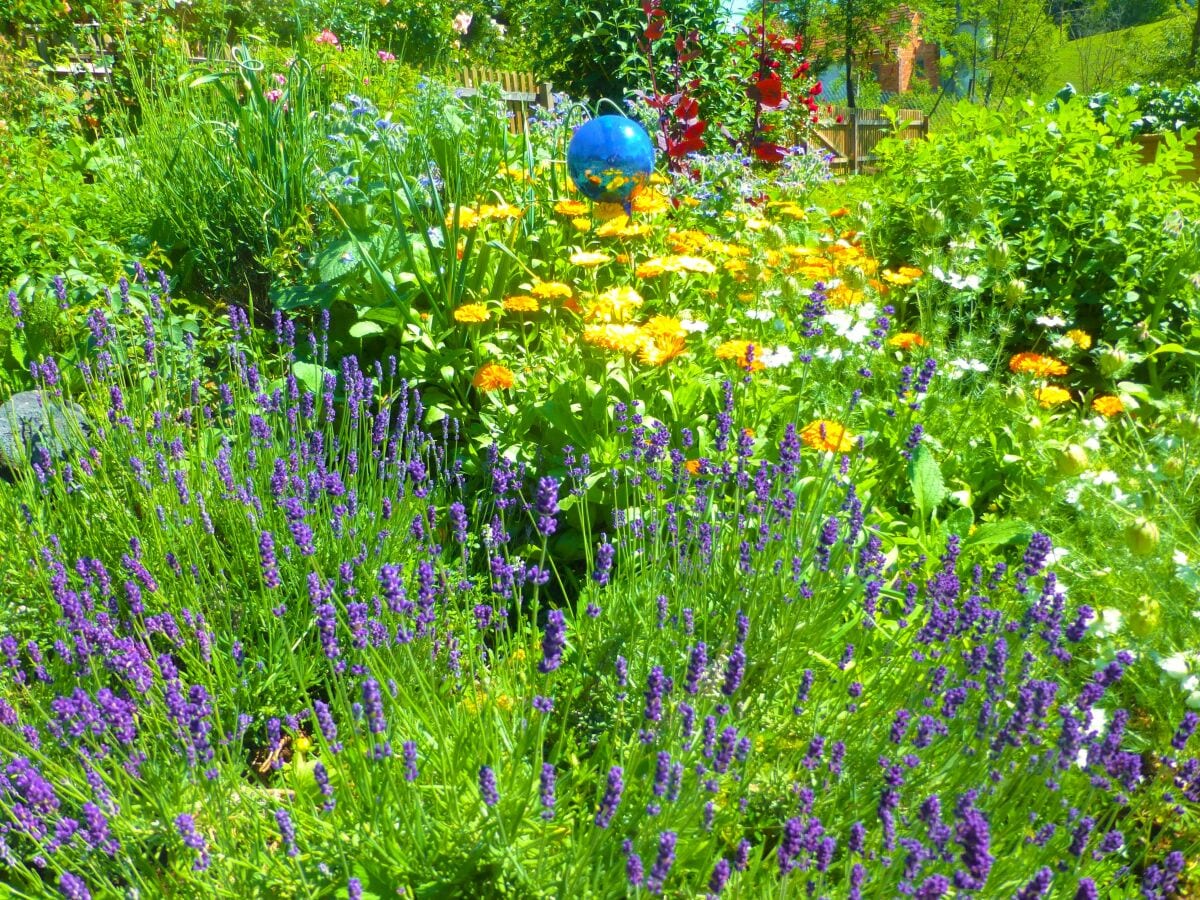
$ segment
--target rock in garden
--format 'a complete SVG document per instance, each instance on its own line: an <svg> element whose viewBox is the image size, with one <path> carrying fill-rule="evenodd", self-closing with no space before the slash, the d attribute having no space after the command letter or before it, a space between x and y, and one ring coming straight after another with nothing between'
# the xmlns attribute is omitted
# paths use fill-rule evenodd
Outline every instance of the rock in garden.
<svg viewBox="0 0 1200 900"><path fill-rule="evenodd" d="M0 407L0 474L7 474L36 459L42 451L54 459L61 459L73 450L83 450L86 446L84 439L94 429L83 411L77 404L42 391L27 391L15 394Z"/></svg>

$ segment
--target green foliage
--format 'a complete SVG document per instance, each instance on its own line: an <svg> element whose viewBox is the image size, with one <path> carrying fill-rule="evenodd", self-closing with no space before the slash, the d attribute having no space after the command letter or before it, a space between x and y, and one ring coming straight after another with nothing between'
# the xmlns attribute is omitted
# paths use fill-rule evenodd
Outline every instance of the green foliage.
<svg viewBox="0 0 1200 900"><path fill-rule="evenodd" d="M1123 137L1132 111L1125 106L1126 124L1098 122L1084 103L1069 103L1050 111L1030 102L996 112L959 106L950 127L933 133L926 143L887 142L878 147L883 167L871 235L883 257L941 266L948 289L943 299L960 318L960 328L978 327L985 317L1008 314L1016 338L1038 316L1053 312L1109 343L1137 347L1147 354L1160 345L1181 343L1195 349L1197 288L1192 274L1200 270L1200 237L1189 225L1200 207L1200 191L1176 175L1188 156L1184 142L1170 136L1154 163L1143 163L1141 149Z"/></svg>
<svg viewBox="0 0 1200 900"><path fill-rule="evenodd" d="M637 45L645 25L645 17L637 3L620 0L590 0L578 3L527 3L514 14L514 31L531 43L535 71L575 98L595 101L604 96L619 103L634 89L645 84L645 65ZM681 0L664 0L662 5L673 33L685 34L696 29L705 52L691 66L707 86L715 87L724 70L724 48L729 37L723 33L724 5L720 0L702 0L698 3Z"/></svg>
<svg viewBox="0 0 1200 900"><path fill-rule="evenodd" d="M155 78L154 73L141 73L135 84L139 115L116 125L118 162L105 172L105 182L114 198L115 214L123 229L146 246L161 246L176 260L179 277L224 292L249 290L253 296L263 296L273 267L269 261L293 246L306 246L316 222L312 204L316 155L323 146L324 121L309 89L313 79L311 64L302 54L285 71L271 72L244 47L236 47L231 64L216 63L173 84Z"/></svg>
<svg viewBox="0 0 1200 900"><path fill-rule="evenodd" d="M1136 117L1128 125L1131 134L1149 134L1178 133L1186 129L1200 128L1200 81L1177 89L1154 83L1146 85L1132 84L1116 95L1100 91L1086 98L1086 105L1102 118L1127 116L1129 102L1122 102L1120 98L1131 98ZM1060 102L1068 99L1069 91L1063 91L1055 98Z"/></svg>

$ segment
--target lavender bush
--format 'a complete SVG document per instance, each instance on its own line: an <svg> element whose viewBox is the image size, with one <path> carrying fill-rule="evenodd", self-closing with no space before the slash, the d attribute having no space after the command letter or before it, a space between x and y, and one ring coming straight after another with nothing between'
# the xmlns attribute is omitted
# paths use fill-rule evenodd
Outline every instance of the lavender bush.
<svg viewBox="0 0 1200 900"><path fill-rule="evenodd" d="M878 527L898 491L862 464L861 446L796 422L768 437L742 429L741 384L727 384L712 447L700 457L688 430L672 433L632 404L616 411L624 453L612 469L594 473L582 448L536 479L494 449L481 460L482 482L463 477L472 453L449 418L428 431L418 395L393 379L393 364L310 363L311 387L295 377L297 352L322 361L323 331L305 334L280 317L270 338L232 309L220 358L202 359L190 339L171 349L156 342L161 307L138 319L93 315L94 356L72 373L40 365L41 388L74 396L100 426L85 453L63 463L41 457L0 498L18 568L0 630L0 848L7 882L25 895L110 896L630 895L1066 897L1176 896L1200 844L1197 715L1175 708L1171 723L1150 723L1127 685L1132 656L1102 651L1088 631L1093 610L1069 599L1052 566L1054 545L1041 533L1019 550L942 531L935 558ZM582 531L586 558L576 566L554 556L551 541L568 520Z"/></svg>

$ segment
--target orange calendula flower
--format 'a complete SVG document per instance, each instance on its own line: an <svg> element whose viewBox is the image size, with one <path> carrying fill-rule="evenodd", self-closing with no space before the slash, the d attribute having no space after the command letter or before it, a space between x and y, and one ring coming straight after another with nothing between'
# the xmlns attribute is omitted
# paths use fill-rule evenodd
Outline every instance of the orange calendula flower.
<svg viewBox="0 0 1200 900"><path fill-rule="evenodd" d="M1035 392L1035 396L1040 406L1046 410L1070 401L1071 397L1069 391L1061 387L1053 385L1038 388Z"/></svg>
<svg viewBox="0 0 1200 900"><path fill-rule="evenodd" d="M686 350L686 334L661 334L655 335L649 334L644 327L642 331L643 342L638 357L639 361L647 365L660 366L681 355Z"/></svg>
<svg viewBox="0 0 1200 900"><path fill-rule="evenodd" d="M453 316L456 321L463 324L477 324L485 322L490 318L490 312L484 304L476 303L468 303L457 307L453 312Z"/></svg>
<svg viewBox="0 0 1200 900"><path fill-rule="evenodd" d="M481 391L488 392L499 390L508 389L514 386L515 380L513 372L503 365L489 361L478 370L472 380L472 386Z"/></svg>
<svg viewBox="0 0 1200 900"><path fill-rule="evenodd" d="M587 203L583 201L566 199L559 201L553 207L555 213L569 217L577 217L587 215L589 208Z"/></svg>
<svg viewBox="0 0 1200 900"><path fill-rule="evenodd" d="M763 348L750 341L742 340L729 340L717 347L715 354L718 359L730 360L734 361L742 368L755 372L766 368L759 358Z"/></svg>
<svg viewBox="0 0 1200 900"><path fill-rule="evenodd" d="M1086 332L1079 329L1073 329L1066 332L1066 336L1079 350L1089 350L1093 344L1092 336Z"/></svg>
<svg viewBox="0 0 1200 900"><path fill-rule="evenodd" d="M530 294L535 297L541 299L569 299L573 294L571 287L565 284L558 282L538 282L531 287Z"/></svg>
<svg viewBox="0 0 1200 900"><path fill-rule="evenodd" d="M684 462L685 468L689 475L694 476L701 474L702 470L702 462L698 459L689 459Z"/></svg>
<svg viewBox="0 0 1200 900"><path fill-rule="evenodd" d="M839 218L847 216L850 212L848 208L844 207L840 207L829 212L829 218Z"/></svg>
<svg viewBox="0 0 1200 900"><path fill-rule="evenodd" d="M1009 367L1012 372L1020 374L1028 374L1041 377L1060 376L1067 374L1069 367L1064 363L1057 359L1029 352L1015 354L1010 360Z"/></svg>
<svg viewBox="0 0 1200 900"><path fill-rule="evenodd" d="M612 257L609 254L597 252L581 251L573 254L570 258L570 262L574 265L586 268L595 267L611 261Z"/></svg>
<svg viewBox="0 0 1200 900"><path fill-rule="evenodd" d="M854 449L855 436L848 431L844 426L834 421L823 419L818 419L807 425L800 433L801 440L806 446L823 451L846 453Z"/></svg>
<svg viewBox="0 0 1200 900"><path fill-rule="evenodd" d="M897 269L897 274L913 279L918 279L924 276L924 272L920 268L909 266L902 266Z"/></svg>
<svg viewBox="0 0 1200 900"><path fill-rule="evenodd" d="M927 345L926 341L920 334L907 332L900 332L891 336L887 342L889 346L897 347L902 350L906 350L916 347L922 347Z"/></svg>
<svg viewBox="0 0 1200 900"><path fill-rule="evenodd" d="M537 313L540 308L537 299L528 295L516 295L503 300L503 306L505 310L512 313L525 314Z"/></svg>
<svg viewBox="0 0 1200 900"><path fill-rule="evenodd" d="M1118 415L1125 410L1124 404L1119 397L1110 395L1096 397L1091 404L1093 410L1105 417L1110 417Z"/></svg>

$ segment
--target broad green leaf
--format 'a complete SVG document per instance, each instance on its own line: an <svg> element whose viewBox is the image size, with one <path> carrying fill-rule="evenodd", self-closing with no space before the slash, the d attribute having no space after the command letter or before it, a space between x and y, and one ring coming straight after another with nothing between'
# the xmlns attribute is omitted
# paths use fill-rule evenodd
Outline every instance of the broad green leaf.
<svg viewBox="0 0 1200 900"><path fill-rule="evenodd" d="M384 329L376 322L368 320L362 320L357 322L348 329L349 336L360 339L384 333Z"/></svg>
<svg viewBox="0 0 1200 900"><path fill-rule="evenodd" d="M1004 520L997 522L988 523L979 527L966 539L965 544L969 546L995 546L1027 541L1032 535L1034 529L1027 523L1020 520Z"/></svg>
<svg viewBox="0 0 1200 900"><path fill-rule="evenodd" d="M923 444L918 446L909 465L909 477L914 497L914 501L923 518L928 516L944 499L947 491L941 471L930 450Z"/></svg>

